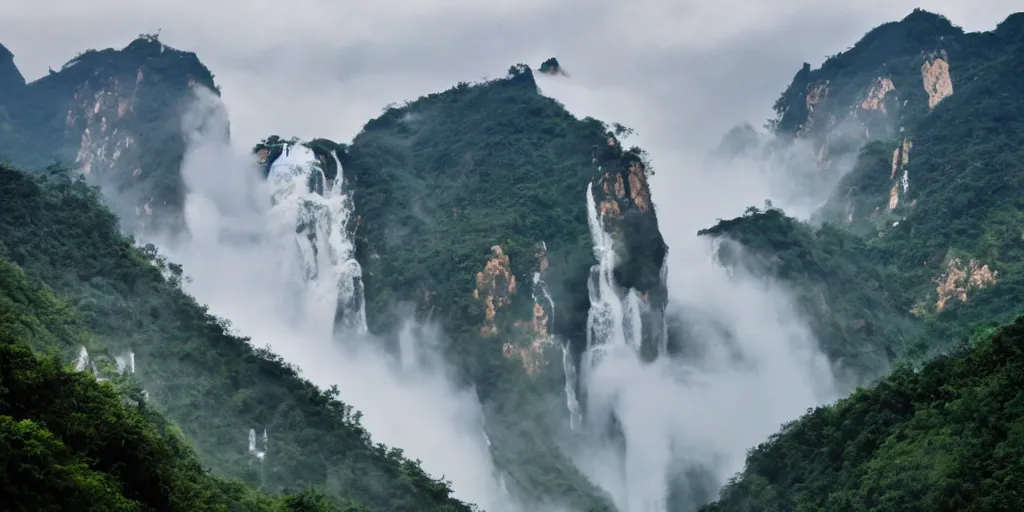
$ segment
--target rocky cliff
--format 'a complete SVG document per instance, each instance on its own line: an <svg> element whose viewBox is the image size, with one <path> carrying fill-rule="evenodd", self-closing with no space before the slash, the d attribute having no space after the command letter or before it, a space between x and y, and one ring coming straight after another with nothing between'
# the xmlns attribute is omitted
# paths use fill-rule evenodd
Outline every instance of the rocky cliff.
<svg viewBox="0 0 1024 512"><path fill-rule="evenodd" d="M61 69L21 87L0 87L0 104L6 107L9 130L0 133L0 156L24 168L37 169L58 161L83 173L90 182L110 190L109 196L119 198L112 204L124 224L133 230L152 223L152 219L159 218L171 222L180 210L184 194L179 172L185 142L181 134L181 115L185 102L191 98L191 87L199 85L216 90L212 75L194 54L165 46L156 36L148 35L137 39L121 50L88 50L63 65ZM0 80L16 81L20 74L6 58L0 53Z"/></svg>

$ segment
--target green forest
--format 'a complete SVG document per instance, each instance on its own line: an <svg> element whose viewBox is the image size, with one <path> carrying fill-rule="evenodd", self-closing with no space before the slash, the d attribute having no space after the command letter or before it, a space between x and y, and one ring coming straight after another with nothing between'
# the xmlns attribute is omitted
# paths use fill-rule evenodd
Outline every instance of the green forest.
<svg viewBox="0 0 1024 512"><path fill-rule="evenodd" d="M7 199L0 204L0 236L5 264L11 276L25 275L50 287L49 304L19 287L8 292L14 297L4 305L24 304L25 311L4 312L15 326L25 325L25 331L9 331L5 341L48 351L63 361L72 361L81 346L97 346L112 353L134 350L138 367L133 377L148 394L147 403L170 418L205 466L215 472L270 492L282 492L314 486L338 500L352 500L377 510L414 511L467 511L472 508L452 498L446 482L433 479L398 449L374 443L351 407L338 400L338 389L318 390L278 356L227 333L225 320L214 317L181 289L181 267L164 261L151 246L142 250L119 232L116 217L103 204L96 189L58 167L32 175L0 165L0 195ZM262 464L253 464L248 454L246 431L266 429L274 440ZM29 337L35 326L25 315L46 319L56 332L51 336ZM17 282L5 279L2 286L14 286ZM48 307L36 313L32 304ZM93 394L105 388L93 384Z"/></svg>
<svg viewBox="0 0 1024 512"><path fill-rule="evenodd" d="M964 33L943 17L918 10L904 19L875 28L849 51L831 57L818 69L803 68L776 105L775 133L816 137L804 97L823 83L842 85L813 111L821 119L861 102L874 76L890 77L896 87L884 97L888 105L909 104L900 112L898 130L878 131L858 148L855 166L840 182L813 225L798 222L775 208L749 208L744 216L722 222L700 234L734 239L745 254L725 244L718 257L726 265L746 265L789 284L830 359L845 363L861 386L851 396L795 419L750 452L744 470L726 485L719 501L703 508L708 511L859 510L1018 510L1024 507L1019 481L1024 477L1019 429L1022 419L1021 371L1024 323L1020 283L1024 252L1024 210L1016 193L1022 173L1024 120L1020 72L1024 56L1024 14L1012 14L991 33ZM931 56L940 44L951 64L952 93L930 108L921 88L922 54ZM899 172L906 171L910 187L899 187Z"/></svg>

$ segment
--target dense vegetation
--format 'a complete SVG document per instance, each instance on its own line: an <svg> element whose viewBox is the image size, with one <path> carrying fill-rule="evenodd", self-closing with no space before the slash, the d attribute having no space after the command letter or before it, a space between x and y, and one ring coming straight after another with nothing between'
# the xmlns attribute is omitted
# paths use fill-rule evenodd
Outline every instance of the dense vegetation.
<svg viewBox="0 0 1024 512"><path fill-rule="evenodd" d="M34 177L6 166L0 166L0 237L9 259L23 268L30 277L46 283L80 313L82 326L114 354L130 349L136 354L138 383L147 390L150 406L172 418L206 465L214 471L275 492L315 485L334 497L355 499L374 510L414 511L431 510L470 510L452 497L447 483L434 480L399 450L373 443L352 408L337 400L339 389L319 390L277 356L227 333L225 321L215 318L180 289L181 267L165 264L152 248L141 252L119 233L115 216L101 204L96 191L58 167ZM246 435L250 428L267 430L273 441L262 465L251 464ZM70 360L77 348L67 341L59 347L64 360Z"/></svg>
<svg viewBox="0 0 1024 512"><path fill-rule="evenodd" d="M75 310L0 254L0 487L6 510L44 511L75 510L133 511L142 510L352 511L368 510L351 503L342 508L314 490L281 497L261 493L241 483L207 474L179 430L148 405L137 382L104 366L101 371L111 379L101 383L90 371L72 371L64 355L87 345L99 356L100 343L87 332Z"/></svg>
<svg viewBox="0 0 1024 512"><path fill-rule="evenodd" d="M998 331L993 327L1019 316L1024 243L1024 205L1014 192L1020 188L1024 116L1020 71L1024 56L1024 14L1012 15L992 32L965 34L942 17L917 10L902 21L877 27L849 51L832 57L817 71L805 66L775 106L779 117L769 124L779 136L829 140L831 126L814 122L852 112L874 134L861 140L857 161L820 213L818 228L802 224L773 209L750 209L745 217L723 222L702 234L732 238L755 257L752 262L737 259L734 250L719 254L726 264L746 263L791 285L831 357L862 362L876 375L880 352L902 361L889 376L830 407L822 407L793 422L749 454L746 467L707 510L1017 510L1024 502L1017 489L1022 476L1020 443L1023 318ZM948 59L953 92L930 108L922 86L922 63L936 54ZM885 95L886 112L864 113L856 109L875 77L890 77L896 88ZM810 113L807 98L824 82L834 89ZM859 339L841 327L855 317L864 331ZM910 187L899 181L906 170Z"/></svg>
<svg viewBox="0 0 1024 512"><path fill-rule="evenodd" d="M589 300L586 282L594 259L586 212L586 188L603 174L627 173L632 165L644 165L646 156L639 148L624 149L615 134L628 135L627 129L590 119L577 120L556 101L540 95L531 68L517 64L505 78L477 84L462 83L446 91L386 109L382 116L367 123L349 146L318 138L307 143L324 163L328 180L335 175L334 156L343 164L345 184L354 195L357 257L363 265L369 329L385 335L396 331L401 304L412 304L417 313L440 321L447 337L446 352L463 382L474 385L488 414L487 428L496 461L507 473L509 485L529 499L562 500L587 511L609 507L600 493L575 468L554 443L560 423L551 419L566 416L561 352L556 341L543 339L550 332L573 344L577 357L582 348ZM647 291L663 305L664 291L659 272L666 252L653 211L640 212L623 203L623 260L617 272L621 283ZM538 329L533 322L535 299L531 278L540 270L555 302L553 322ZM508 257L507 275L502 275L495 289L479 291L478 275L495 256L495 245ZM285 139L272 135L253 148L272 163ZM501 302L488 322L486 310L489 293ZM495 329L482 334L485 323ZM505 342L516 348L507 354ZM536 363L530 376L526 367Z"/></svg>
<svg viewBox="0 0 1024 512"><path fill-rule="evenodd" d="M831 406L821 407L792 423L750 452L744 473L724 487L720 501L702 509L708 512L719 511L863 510L950 511L1017 510L1024 508L1024 464L1024 317L1003 329L985 329L976 335L971 346L954 355L941 357L918 369L904 364L873 388L861 390Z"/></svg>

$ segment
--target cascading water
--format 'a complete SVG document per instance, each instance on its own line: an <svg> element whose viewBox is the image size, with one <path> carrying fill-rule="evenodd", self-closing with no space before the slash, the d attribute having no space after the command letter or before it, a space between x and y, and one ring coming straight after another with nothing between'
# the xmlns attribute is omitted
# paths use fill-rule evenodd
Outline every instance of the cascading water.
<svg viewBox="0 0 1024 512"><path fill-rule="evenodd" d="M637 437L653 425L645 425L641 414L631 414L628 400L633 400L629 374L642 365L640 353L643 337L642 309L638 294L634 289L622 291L615 281L613 272L617 261L613 237L607 230L599 214L591 182L586 191L588 218L597 263L591 269L588 285L590 308L588 312L586 347L581 360L581 388L585 390L587 432L599 440L613 424L621 432L624 444L619 448L612 448L609 457L622 467L609 470L617 473L624 486L617 500L619 508L627 512L662 512L666 510L668 496L666 476L663 472L652 473L651 466L661 468L668 465L670 446L650 442L655 438L664 439L663 435L648 436L639 443ZM659 357L664 354L664 341L658 341ZM576 372L571 369L566 371L567 379Z"/></svg>
<svg viewBox="0 0 1024 512"><path fill-rule="evenodd" d="M598 485L607 491L622 512L664 512L668 510L693 510L714 497L715 487L742 468L745 451L815 403L822 403L831 392L831 371L813 336L785 294L769 280L723 267L714 257L714 246L707 240L685 239L674 245L673 282L667 284L668 266L662 267L662 276L672 293L673 315L682 322L680 334L685 356L669 355L664 314L646 310L635 289L624 290L614 281L615 239L602 221L592 186L588 186L586 203L597 264L591 269L587 343L579 368L585 428L579 434L574 462ZM640 353L642 343L655 357Z"/></svg>
<svg viewBox="0 0 1024 512"><path fill-rule="evenodd" d="M253 347L268 347L320 388L338 387L341 400L362 413L361 423L373 436L373 441L401 449L431 475L451 481L455 496L495 512L513 507L481 430L482 408L474 390L455 385L437 348L440 332L407 317L410 328L398 332L398 354L387 353L381 340L368 332L360 267L351 234L352 204L340 164L337 175L327 180L323 166L332 156L320 157L304 145L289 144L263 173L247 148L238 152L225 136L227 117L219 97L197 87L196 103L182 121L188 145L181 172L188 190L184 207L188 234L152 235L151 240L171 260L181 264L189 278L182 285L213 313L230 321L233 334L250 337ZM273 457L267 456L267 471L273 470Z"/></svg>
<svg viewBox="0 0 1024 512"><path fill-rule="evenodd" d="M614 268L617 261L613 237L607 231L598 213L591 183L587 188L588 221L594 245L594 254L598 263L592 267L588 284L590 303L587 322L587 340L584 370L597 364L610 348L627 347L639 352L642 340L642 322L639 298L636 291L630 288L622 297L614 278Z"/></svg>
<svg viewBox="0 0 1024 512"><path fill-rule="evenodd" d="M565 389L567 408L569 412L570 429L576 432L582 424L582 413L576 390L577 373L572 354L569 340L562 340L560 344L562 351L562 359L563 369L566 377L565 384ZM546 282L543 280L540 272L535 272L533 278L534 287L533 294L534 303L539 303L538 291L548 305L548 326L555 326L555 303L548 290ZM546 244L542 242L544 252L548 251Z"/></svg>
<svg viewBox="0 0 1024 512"><path fill-rule="evenodd" d="M354 255L354 245L347 228L351 213L350 198L342 189L342 169L336 158L339 174L334 180L328 181L313 151L303 145L284 147L281 155L271 165L268 176L273 204L268 216L271 222L268 228L275 239L283 241L287 245L283 249L288 260L300 262L302 279L307 284L301 309L313 325L325 330L340 329L361 334L367 331L361 267Z"/></svg>

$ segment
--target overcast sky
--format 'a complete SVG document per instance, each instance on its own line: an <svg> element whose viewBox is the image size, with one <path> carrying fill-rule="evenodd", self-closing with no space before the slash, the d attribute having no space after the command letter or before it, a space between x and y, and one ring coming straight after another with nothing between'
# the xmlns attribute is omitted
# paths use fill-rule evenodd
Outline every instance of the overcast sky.
<svg viewBox="0 0 1024 512"><path fill-rule="evenodd" d="M445 89L459 81L502 76L510 65L521 61L536 68L545 58L555 55L572 75L571 79L543 79L541 88L567 105L575 113L623 123L636 129L658 165L659 155L686 145L706 146L717 141L724 129L746 120L758 126L770 115L770 106L805 60L817 66L826 56L845 49L871 28L886 21L901 19L917 5L941 13L969 31L989 30L1022 4L1017 0L629 0L358 0L225 1L209 0L38 0L7 2L0 16L0 41L11 49L21 70L31 81L87 48L123 47L139 34L162 30L161 40L171 46L196 52L214 73L229 107L236 141L247 145L269 133L349 140L369 118L378 115L384 105Z"/></svg>

